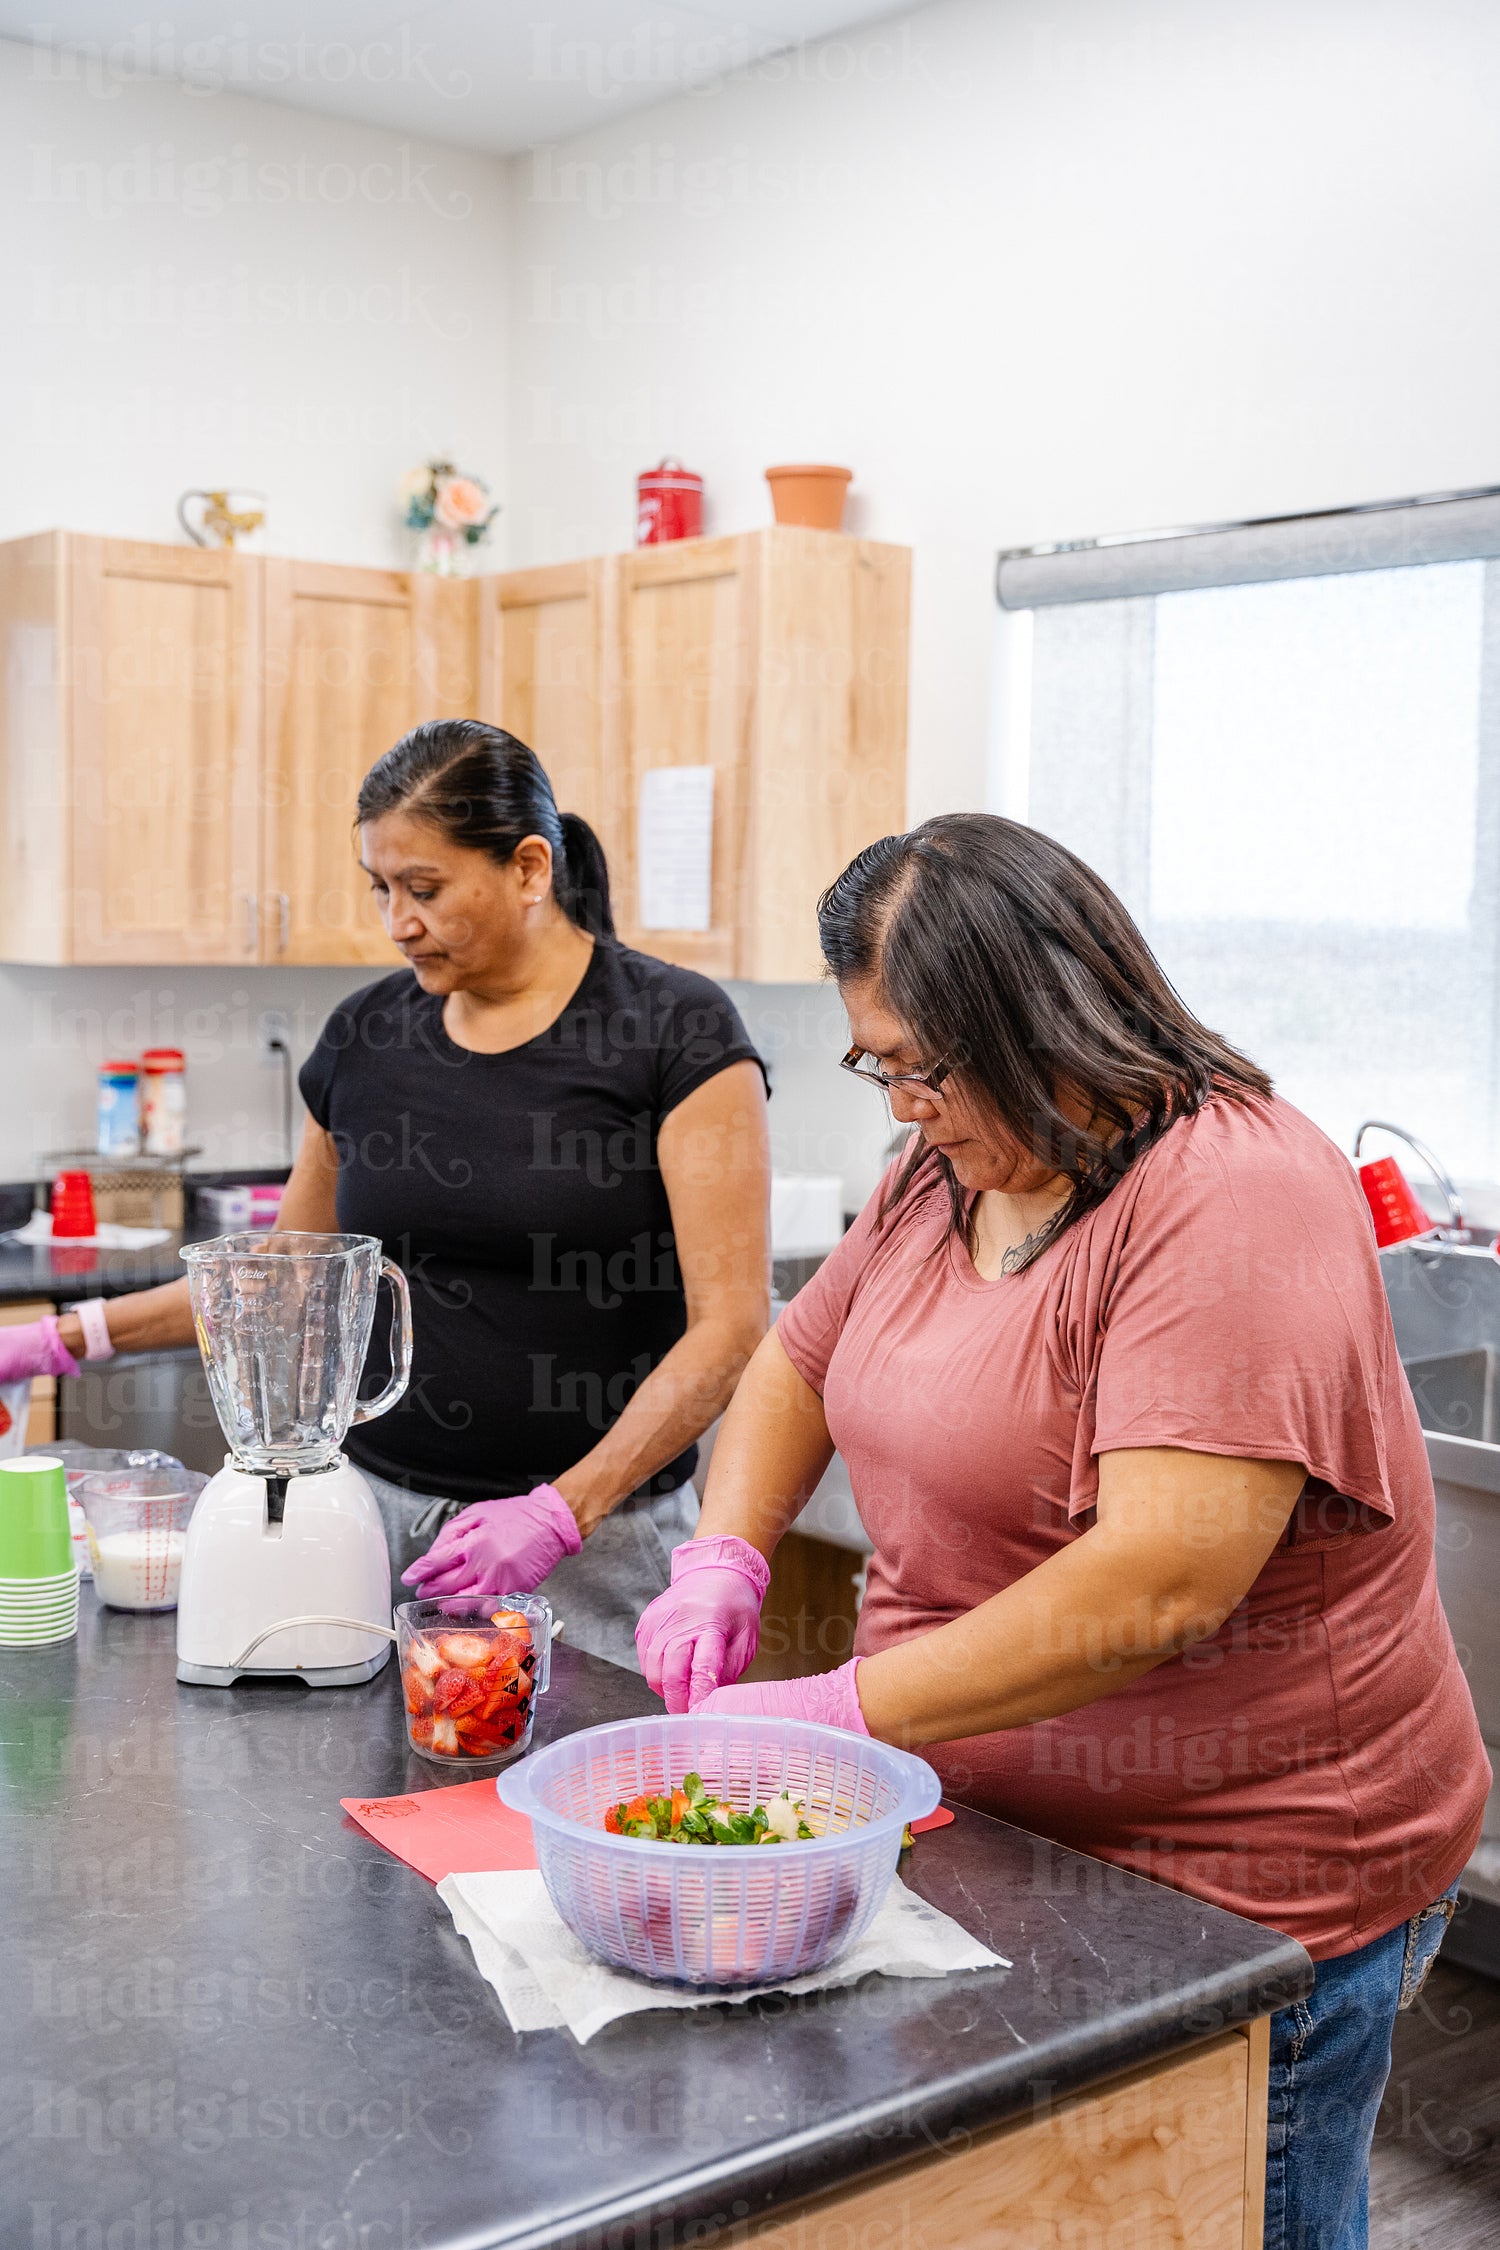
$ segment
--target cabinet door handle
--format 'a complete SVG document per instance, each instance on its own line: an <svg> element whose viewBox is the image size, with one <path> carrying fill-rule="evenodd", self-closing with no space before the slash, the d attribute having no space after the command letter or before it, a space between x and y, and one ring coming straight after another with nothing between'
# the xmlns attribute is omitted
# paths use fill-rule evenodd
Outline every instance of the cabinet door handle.
<svg viewBox="0 0 1500 2250"><path fill-rule="evenodd" d="M257 894L244 895L245 916L246 920L245 951L253 955L258 949L259 937L259 907Z"/></svg>
<svg viewBox="0 0 1500 2250"><path fill-rule="evenodd" d="M277 902L278 932L278 952L285 953L288 949L290 936L291 914L291 904L289 894L281 891L274 894Z"/></svg>

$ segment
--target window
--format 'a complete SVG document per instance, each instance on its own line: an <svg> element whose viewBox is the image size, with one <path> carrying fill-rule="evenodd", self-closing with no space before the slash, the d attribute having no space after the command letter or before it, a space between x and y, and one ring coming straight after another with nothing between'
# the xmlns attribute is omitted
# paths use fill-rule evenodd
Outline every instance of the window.
<svg viewBox="0 0 1500 2250"><path fill-rule="evenodd" d="M1429 1142L1459 1176L1500 1179L1500 1096L1496 1020L1500 1004L1500 563L1479 557L1257 577L1240 568L1237 583L1173 585L1150 551L1189 548L1181 538L1100 552L1113 580L1168 581L1155 591L1038 602L1018 642L1026 680L1009 698L1027 739L1010 745L1010 770L1025 777L1008 806L1084 856L1124 897L1190 1008L1269 1070L1279 1087L1346 1149L1362 1116L1391 1116ZM1076 575L1089 559L1074 552L1049 559Z"/></svg>

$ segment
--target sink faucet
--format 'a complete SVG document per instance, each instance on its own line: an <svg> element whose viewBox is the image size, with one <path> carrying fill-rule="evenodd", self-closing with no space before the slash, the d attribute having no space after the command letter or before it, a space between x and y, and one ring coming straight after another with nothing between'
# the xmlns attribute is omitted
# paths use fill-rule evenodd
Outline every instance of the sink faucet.
<svg viewBox="0 0 1500 2250"><path fill-rule="evenodd" d="M1440 1240L1461 1244L1472 1240L1461 1198L1452 1180L1426 1145L1405 1129L1388 1121L1371 1118L1361 1123L1354 1138L1354 1160L1358 1163L1363 1135L1372 1130L1384 1132L1405 1143L1425 1165L1446 1201L1448 1208L1447 1224L1438 1230Z"/></svg>

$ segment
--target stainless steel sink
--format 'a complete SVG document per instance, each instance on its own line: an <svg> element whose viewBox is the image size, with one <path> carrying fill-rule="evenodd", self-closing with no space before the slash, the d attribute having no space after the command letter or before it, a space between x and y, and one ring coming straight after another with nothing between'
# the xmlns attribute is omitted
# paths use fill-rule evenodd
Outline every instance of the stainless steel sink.
<svg viewBox="0 0 1500 2250"><path fill-rule="evenodd" d="M1425 1433L1470 1438L1492 1445L1496 1442L1496 1372L1500 1365L1500 1355L1492 1345L1479 1345L1469 1349L1408 1360L1404 1363Z"/></svg>
<svg viewBox="0 0 1500 2250"><path fill-rule="evenodd" d="M1435 1483L1437 1515L1437 1572L1440 1591L1493 1765L1500 1771L1500 1260L1491 1246L1418 1242L1380 1252L1398 1348L1417 1403ZM1492 1959L1475 1950L1473 1964L1500 1975L1500 1791L1492 1790L1481 1843L1465 1874L1464 1889L1494 1910L1484 1920ZM1481 1919L1476 1910L1470 1922L1477 1940Z"/></svg>

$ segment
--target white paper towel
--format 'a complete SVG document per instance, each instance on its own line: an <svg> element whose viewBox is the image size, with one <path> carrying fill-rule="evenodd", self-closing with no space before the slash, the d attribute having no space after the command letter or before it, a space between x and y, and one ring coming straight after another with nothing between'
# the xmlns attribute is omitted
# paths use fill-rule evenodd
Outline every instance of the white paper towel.
<svg viewBox="0 0 1500 2250"><path fill-rule="evenodd" d="M85 1237L54 1237L50 1213L34 1211L25 1225L10 1232L6 1239L29 1246L42 1246L56 1243L74 1246L137 1250L155 1246L170 1240L170 1229L130 1226L108 1222L97 1222L95 1234Z"/></svg>
<svg viewBox="0 0 1500 2250"><path fill-rule="evenodd" d="M581 2046L619 2017L659 2009L703 2008L754 1996L659 1984L594 1962L556 1913L539 1872L530 1870L449 1875L437 1890L516 2032L567 2027ZM941 1977L954 1972L1011 1965L893 1878L889 1893L864 1935L847 1953L817 1971L753 1990L799 1993L852 1983L874 1971L892 1977Z"/></svg>

